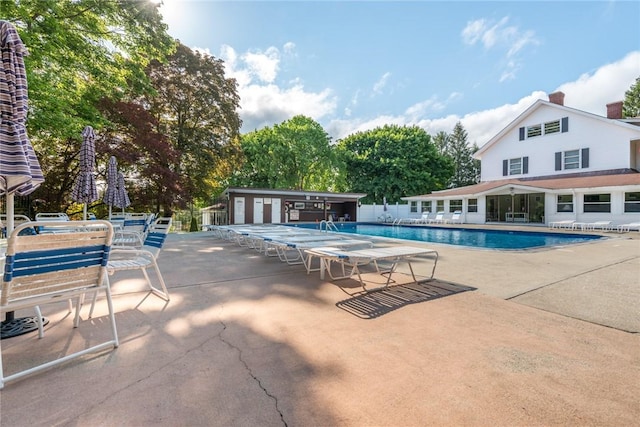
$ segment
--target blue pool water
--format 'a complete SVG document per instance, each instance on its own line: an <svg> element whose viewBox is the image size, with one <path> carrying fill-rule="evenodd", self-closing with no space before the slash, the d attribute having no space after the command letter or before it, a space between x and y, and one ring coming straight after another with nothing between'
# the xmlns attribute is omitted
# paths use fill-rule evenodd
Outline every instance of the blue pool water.
<svg viewBox="0 0 640 427"><path fill-rule="evenodd" d="M504 230L460 228L408 226L395 226L380 224L356 223L335 223L340 232L373 236L456 245L480 248L509 250L559 246L587 242L602 238L601 236L544 232L537 232ZM318 224L296 224L297 227L318 229Z"/></svg>

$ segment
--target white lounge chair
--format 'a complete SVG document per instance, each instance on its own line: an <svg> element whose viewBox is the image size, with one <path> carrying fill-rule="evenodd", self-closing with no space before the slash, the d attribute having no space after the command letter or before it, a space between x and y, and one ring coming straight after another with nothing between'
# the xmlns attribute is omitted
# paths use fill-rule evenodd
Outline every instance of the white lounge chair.
<svg viewBox="0 0 640 427"><path fill-rule="evenodd" d="M462 222L462 217L461 219L462 213L462 212L458 210L456 211L454 211L451 217L451 218L445 220L446 223L459 224L463 223Z"/></svg>
<svg viewBox="0 0 640 427"><path fill-rule="evenodd" d="M583 228L585 230L589 230L594 231L596 230L607 231L611 230L611 227L612 221L597 221L590 223L586 223Z"/></svg>
<svg viewBox="0 0 640 427"><path fill-rule="evenodd" d="M106 221L93 220L65 222L55 221L41 222L48 229L60 228L56 232L34 235L20 235L23 229L30 227L31 223L22 224L15 228L8 240L5 268L5 273L2 277L2 290L0 294L0 314L26 308L35 308L39 325L40 335L42 339L42 330L40 305L57 302L65 299L80 298L87 292L105 291L106 295L111 336L104 341L73 353L65 355L66 341L62 346L57 359L7 375L3 371L0 345L0 389L8 382L61 364L72 359L119 345L109 283L106 270L113 234L112 225ZM74 320L74 328L79 326L78 310ZM87 340L95 334L86 334ZM25 348L25 355L30 351Z"/></svg>
<svg viewBox="0 0 640 427"><path fill-rule="evenodd" d="M427 223L436 223L436 224L440 223L444 223L444 215L445 215L444 211L439 211L438 213L437 211L435 218L431 219L428 219Z"/></svg>
<svg viewBox="0 0 640 427"><path fill-rule="evenodd" d="M617 226L617 231L620 232L628 232L632 230L640 231L640 222L631 222L633 223L621 224Z"/></svg>
<svg viewBox="0 0 640 427"><path fill-rule="evenodd" d="M114 248L111 252L107 268L110 275L118 271L131 270L141 270L150 289L150 291L166 301L170 300L168 291L157 262L157 259L164 244L172 222L171 218L158 218L147 235L143 245L140 249L132 248ZM160 289L154 286L151 281L147 272L149 267L153 268L160 284Z"/></svg>
<svg viewBox="0 0 640 427"><path fill-rule="evenodd" d="M572 228L572 227L575 222L575 220L562 220L560 221L549 222L549 228L553 229L556 228L562 229L561 228L567 229Z"/></svg>
<svg viewBox="0 0 640 427"><path fill-rule="evenodd" d="M318 257L320 261L320 278L324 279L325 271L332 280L337 280L356 277L365 292L387 288L392 282L392 276L400 262L407 262L414 282L418 281L412 268L411 261L419 257L429 256L433 258L434 262L431 274L427 279L433 279L438 259L438 252L432 249L407 246L395 246L380 248L372 248L349 251L330 246L328 247L318 247L306 250L310 264L313 257ZM368 289L366 284L361 275L360 267L373 263L378 273L387 275L386 282L383 286L373 289ZM332 276L331 263L338 263L342 269L343 276ZM382 261L390 263L389 270L381 271L377 264ZM351 269L349 273L345 274L345 267Z"/></svg>

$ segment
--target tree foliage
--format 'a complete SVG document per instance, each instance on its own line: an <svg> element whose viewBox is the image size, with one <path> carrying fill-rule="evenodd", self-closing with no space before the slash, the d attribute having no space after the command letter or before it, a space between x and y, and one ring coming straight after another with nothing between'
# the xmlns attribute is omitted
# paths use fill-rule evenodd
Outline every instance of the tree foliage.
<svg viewBox="0 0 640 427"><path fill-rule="evenodd" d="M162 190L171 194L164 194L168 209L174 206L183 207L195 198L209 199L235 167L238 156L238 140L241 123L238 113L240 99L237 93L236 80L225 77L223 62L211 56L195 52L180 43L166 63L153 60L148 69L149 78L156 92L141 99L140 103L148 107L157 124L156 133L164 135L177 157L167 159L167 166L175 175L180 177L179 184L171 190L167 188ZM167 199L173 197L173 203Z"/></svg>
<svg viewBox="0 0 640 427"><path fill-rule="evenodd" d="M638 77L635 82L625 93L625 97L623 105L623 115L627 118L631 118L640 117L640 77Z"/></svg>
<svg viewBox="0 0 640 427"><path fill-rule="evenodd" d="M336 190L335 179L337 174L338 164L329 136L319 124L310 118L300 115L272 127L267 127L243 135L241 144L244 157L244 164L233 176L232 185L265 188L320 190Z"/></svg>
<svg viewBox="0 0 640 427"><path fill-rule="evenodd" d="M390 203L399 202L401 197L428 193L434 190L444 189L453 170L451 161L439 153L430 136L421 128L416 126L402 127L395 125L388 125L372 130L353 134L340 141L338 147L344 166L345 180L349 185L350 191L368 193L367 197L362 200L366 203L382 203L384 197Z"/></svg>
<svg viewBox="0 0 640 427"><path fill-rule="evenodd" d="M99 101L104 98L124 99L152 90L143 70L152 59L162 60L173 48L175 42L167 33L156 5L151 2L128 0L107 1L95 0L22 0L18 1L2 1L2 19L13 22L30 53L25 59L29 89L29 110L27 129L45 174L45 182L32 196L44 200L43 209L66 209L77 168L82 129L87 125L94 126L99 139L106 120L99 108Z"/></svg>
<svg viewBox="0 0 640 427"><path fill-rule="evenodd" d="M473 159L473 155L478 148L474 143L473 147L469 146L467 139L467 133L461 123L457 122L451 135L446 138L447 142L445 146L445 155L451 158L454 168L453 173L448 183L448 188L455 188L475 184L478 182L480 163L478 160Z"/></svg>

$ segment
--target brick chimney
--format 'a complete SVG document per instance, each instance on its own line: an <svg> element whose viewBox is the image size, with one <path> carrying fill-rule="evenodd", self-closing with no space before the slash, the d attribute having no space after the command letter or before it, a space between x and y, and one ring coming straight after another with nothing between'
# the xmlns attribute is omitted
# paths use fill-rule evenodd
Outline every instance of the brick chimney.
<svg viewBox="0 0 640 427"><path fill-rule="evenodd" d="M617 101L619 102L610 103L606 105L607 109L607 118L610 119L622 119L623 117L623 101Z"/></svg>
<svg viewBox="0 0 640 427"><path fill-rule="evenodd" d="M560 105L564 105L564 99L565 95L563 92L559 91L549 94L549 102Z"/></svg>

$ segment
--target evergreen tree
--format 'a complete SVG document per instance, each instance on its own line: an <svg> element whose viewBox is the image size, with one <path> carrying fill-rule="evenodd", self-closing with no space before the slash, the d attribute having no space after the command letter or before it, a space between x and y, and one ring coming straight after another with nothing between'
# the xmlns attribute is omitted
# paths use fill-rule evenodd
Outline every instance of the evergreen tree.
<svg viewBox="0 0 640 427"><path fill-rule="evenodd" d="M473 159L473 153L477 150L477 146L470 147L467 140L467 132L459 121L455 126L452 134L446 138L446 150L445 155L451 158L454 165L454 172L448 184L448 188L453 188L476 184L479 173L479 162Z"/></svg>
<svg viewBox="0 0 640 427"><path fill-rule="evenodd" d="M640 117L640 77L638 77L633 85L625 93L625 98L623 106L623 117L629 118Z"/></svg>

